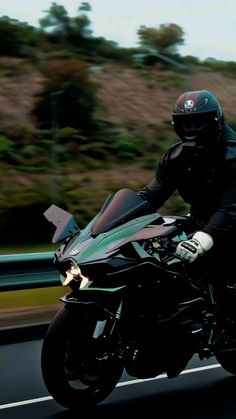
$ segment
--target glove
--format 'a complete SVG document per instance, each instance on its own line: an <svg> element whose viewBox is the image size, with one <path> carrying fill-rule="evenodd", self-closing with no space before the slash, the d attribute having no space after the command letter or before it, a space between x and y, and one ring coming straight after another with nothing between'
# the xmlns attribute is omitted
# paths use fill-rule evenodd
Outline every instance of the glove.
<svg viewBox="0 0 236 419"><path fill-rule="evenodd" d="M180 257L182 259L189 262L190 263L194 262L197 258L199 256L203 255L206 251L210 250L213 245L213 240L211 236L205 232L200 231L198 232L197 232L193 235L192 239L180 242L178 245L176 249L176 255Z"/></svg>

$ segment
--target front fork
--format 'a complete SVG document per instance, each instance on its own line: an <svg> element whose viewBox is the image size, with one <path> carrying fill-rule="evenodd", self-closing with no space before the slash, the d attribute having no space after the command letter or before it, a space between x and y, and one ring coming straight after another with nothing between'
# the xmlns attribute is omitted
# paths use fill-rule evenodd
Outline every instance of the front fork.
<svg viewBox="0 0 236 419"><path fill-rule="evenodd" d="M96 323L93 334L93 338L99 340L101 344L101 355L100 355L103 360L108 358L110 356L114 356L118 354L120 358L120 321L122 309L123 302L121 301L117 310L115 314L103 320L98 320ZM104 352L102 349L103 346ZM107 345L108 342L108 347Z"/></svg>

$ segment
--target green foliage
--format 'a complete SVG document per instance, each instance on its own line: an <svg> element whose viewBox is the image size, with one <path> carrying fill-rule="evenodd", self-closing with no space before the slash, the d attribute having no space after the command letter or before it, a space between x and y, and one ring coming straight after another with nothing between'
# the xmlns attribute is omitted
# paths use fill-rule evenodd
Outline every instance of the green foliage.
<svg viewBox="0 0 236 419"><path fill-rule="evenodd" d="M236 132L236 118L232 118L227 121L232 129Z"/></svg>
<svg viewBox="0 0 236 419"><path fill-rule="evenodd" d="M20 165L21 169L23 169L31 172L40 172L44 171L44 167L49 167L50 163L50 155L48 155L45 145L40 146L36 144L27 144L22 147L18 152L18 165Z"/></svg>
<svg viewBox="0 0 236 419"><path fill-rule="evenodd" d="M69 17L67 12L64 6L60 5L55 2L53 2L49 10L46 11L46 16L39 21L42 28L53 27L55 31L66 31L67 28L69 24Z"/></svg>
<svg viewBox="0 0 236 419"><path fill-rule="evenodd" d="M235 78L236 72L236 62L232 61L227 62L219 60L213 59L207 58L209 59L204 60L204 66L211 70L212 71L221 73L227 76Z"/></svg>
<svg viewBox="0 0 236 419"><path fill-rule="evenodd" d="M89 3L87 2L82 2L80 6L79 5L79 9L80 13L81 11L88 12L92 10L92 9Z"/></svg>
<svg viewBox="0 0 236 419"><path fill-rule="evenodd" d="M190 55L186 55L188 56L182 57L182 61L187 64L192 65L196 65L200 64L200 59L197 57Z"/></svg>
<svg viewBox="0 0 236 419"><path fill-rule="evenodd" d="M141 143L140 138L137 138L125 135L119 134L115 139L113 144L113 148L116 156L119 158L126 160L132 160L138 157L142 156L142 152L143 152Z"/></svg>
<svg viewBox="0 0 236 419"><path fill-rule="evenodd" d="M78 140L84 140L84 138L77 129L70 127L67 126L62 128L59 131L59 138L64 139L69 139L74 138Z"/></svg>
<svg viewBox="0 0 236 419"><path fill-rule="evenodd" d="M96 108L96 94L95 96L96 87L89 79L87 71L87 64L81 60L69 59L65 61L59 60L51 60L41 69L45 77L44 89L34 107L33 114L37 119L39 128L45 128L56 127L59 123L61 127L70 127L84 130L93 125L93 114Z"/></svg>
<svg viewBox="0 0 236 419"><path fill-rule="evenodd" d="M0 47L0 55L5 56L27 56L24 52L26 46L31 46L32 47L37 45L38 33L37 29L25 23L20 22L7 16L2 16L4 17L0 17L0 40L1 38Z"/></svg>
<svg viewBox="0 0 236 419"><path fill-rule="evenodd" d="M157 84L162 87L167 89L170 88L176 88L174 87L180 88L182 87L184 80L184 75L180 72L175 71L166 69L165 71L157 71L145 70L143 73L144 77L152 82L154 86ZM152 87L152 83L151 86L149 87Z"/></svg>
<svg viewBox="0 0 236 419"><path fill-rule="evenodd" d="M50 42L59 44L61 48L64 45L71 46L78 50L82 48L86 45L86 38L90 37L92 32L90 28L90 21L86 13L91 10L89 3L82 3L78 9L79 15L72 17L69 16L67 11L64 6L58 4L53 2L49 10L46 11L46 16L40 20L40 24L43 29L50 28L50 30L46 35L45 33L45 38Z"/></svg>
<svg viewBox="0 0 236 419"><path fill-rule="evenodd" d="M105 143L97 141L93 141L91 142L81 146L79 149L80 153L83 155L91 157L96 160L100 160L103 161L108 159L109 157L109 153L107 152L107 148Z"/></svg>
<svg viewBox="0 0 236 419"><path fill-rule="evenodd" d="M78 58L78 54L74 51L72 49L66 48L62 48L64 49L56 48L58 49L54 49L47 52L49 53L47 54L49 59L65 59Z"/></svg>
<svg viewBox="0 0 236 419"><path fill-rule="evenodd" d="M162 53L172 53L172 54L176 52L178 46L184 44L184 31L180 26L173 23L168 24L163 24L159 25L159 28L154 28L150 27L142 26L138 29L138 35L140 39L140 44L145 47L152 48Z"/></svg>
<svg viewBox="0 0 236 419"><path fill-rule="evenodd" d="M94 57L95 60L101 62L109 60L110 61L114 61L122 63L131 64L133 63L133 57L135 49L133 48L122 48L117 45L114 41L107 40L102 37L97 37L99 38L94 38L90 40L91 43L90 54ZM93 53L91 54L91 50Z"/></svg>
<svg viewBox="0 0 236 419"><path fill-rule="evenodd" d="M0 164L1 162L1 161L8 162L12 164L14 164L15 163L17 158L16 151L14 148L14 144L13 141L6 137L0 135Z"/></svg>
<svg viewBox="0 0 236 419"><path fill-rule="evenodd" d="M210 59L201 64L197 57L175 55L178 46L184 43L182 28L175 24L161 25L157 28L140 27L138 32L143 49L121 48L114 42L101 37L93 38L87 13L91 10L89 3L83 2L78 9L78 16L70 17L64 6L53 3L41 22L41 30L36 29L7 17L0 18L0 55L7 54L18 57L29 57L34 59L11 58L16 64L5 65L1 59L0 76L13 84L19 75L19 82L23 84L28 75L27 65L31 73L33 84L42 85L40 93L34 97L33 125L18 130L12 122L11 133L3 129L0 138L0 162L1 178L0 201L0 233L5 242L49 242L51 238L51 231L42 214L52 202L74 213L81 228L97 213L108 194L125 186L137 190L152 178L158 159L176 139L169 121L164 121L158 126L149 124L142 128L134 122L126 123L123 127L110 122L104 111L99 105L96 85L91 80L97 76L96 71L106 78L107 65L112 63L129 64L125 68L130 75L134 68L133 54L156 50L185 64L196 70L201 68L210 72L218 71L235 78L236 64L232 62L227 63ZM161 65L152 69L141 66L138 76L145 77L144 84L148 85L151 96L153 87L158 86L163 92L180 90L190 82L182 71L173 71ZM187 212L187 205L175 194L161 210L165 214L182 214ZM132 176L122 174L125 166L132 170ZM229 121L232 127L236 130L236 120ZM112 95L112 91L104 93Z"/></svg>

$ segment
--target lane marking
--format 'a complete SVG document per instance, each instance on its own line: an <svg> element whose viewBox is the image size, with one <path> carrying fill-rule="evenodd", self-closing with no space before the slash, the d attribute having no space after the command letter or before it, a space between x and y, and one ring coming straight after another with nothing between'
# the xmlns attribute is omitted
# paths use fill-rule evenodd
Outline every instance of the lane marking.
<svg viewBox="0 0 236 419"><path fill-rule="evenodd" d="M118 383L116 386L116 387L134 384L138 384L138 383L156 380L164 378L167 378L167 374L161 374L156 377L144 379L136 379L128 381ZM197 372L221 367L221 365L219 364L213 364L207 366L196 368L190 368L192 369L182 371L179 375L187 374Z"/></svg>
<svg viewBox="0 0 236 419"><path fill-rule="evenodd" d="M40 398L32 399L16 402L0 405L0 410L15 407L37 403L48 401L54 399L50 396L46 396ZM161 374L156 377L144 379L136 379L118 383L115 387L121 387L123 386L144 383L148 381L152 381L160 379L167 378L167 374ZM192 373L198 372L221 367L221 365L219 364L213 364L211 365L205 366L197 368L193 368L186 370L182 371L179 375L187 374Z"/></svg>
<svg viewBox="0 0 236 419"><path fill-rule="evenodd" d="M38 403L50 400L52 400L52 397L50 396L45 396L47 397L36 398L38 399L33 399L22 401L0 405L0 409L6 409L10 408L15 407L26 405L32 404L34 403Z"/></svg>

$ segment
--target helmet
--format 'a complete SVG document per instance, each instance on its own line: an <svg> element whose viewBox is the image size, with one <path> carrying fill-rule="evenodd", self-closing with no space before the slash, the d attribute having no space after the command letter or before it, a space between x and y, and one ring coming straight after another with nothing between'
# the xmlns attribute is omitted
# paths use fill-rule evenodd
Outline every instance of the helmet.
<svg viewBox="0 0 236 419"><path fill-rule="evenodd" d="M179 96L175 104L172 114L172 123L176 133L184 143L188 142L195 143L196 146L204 147L210 145L216 141L217 141L220 136L224 120L224 116L220 104L214 95L210 92L206 90L202 90L198 91L188 91Z"/></svg>

